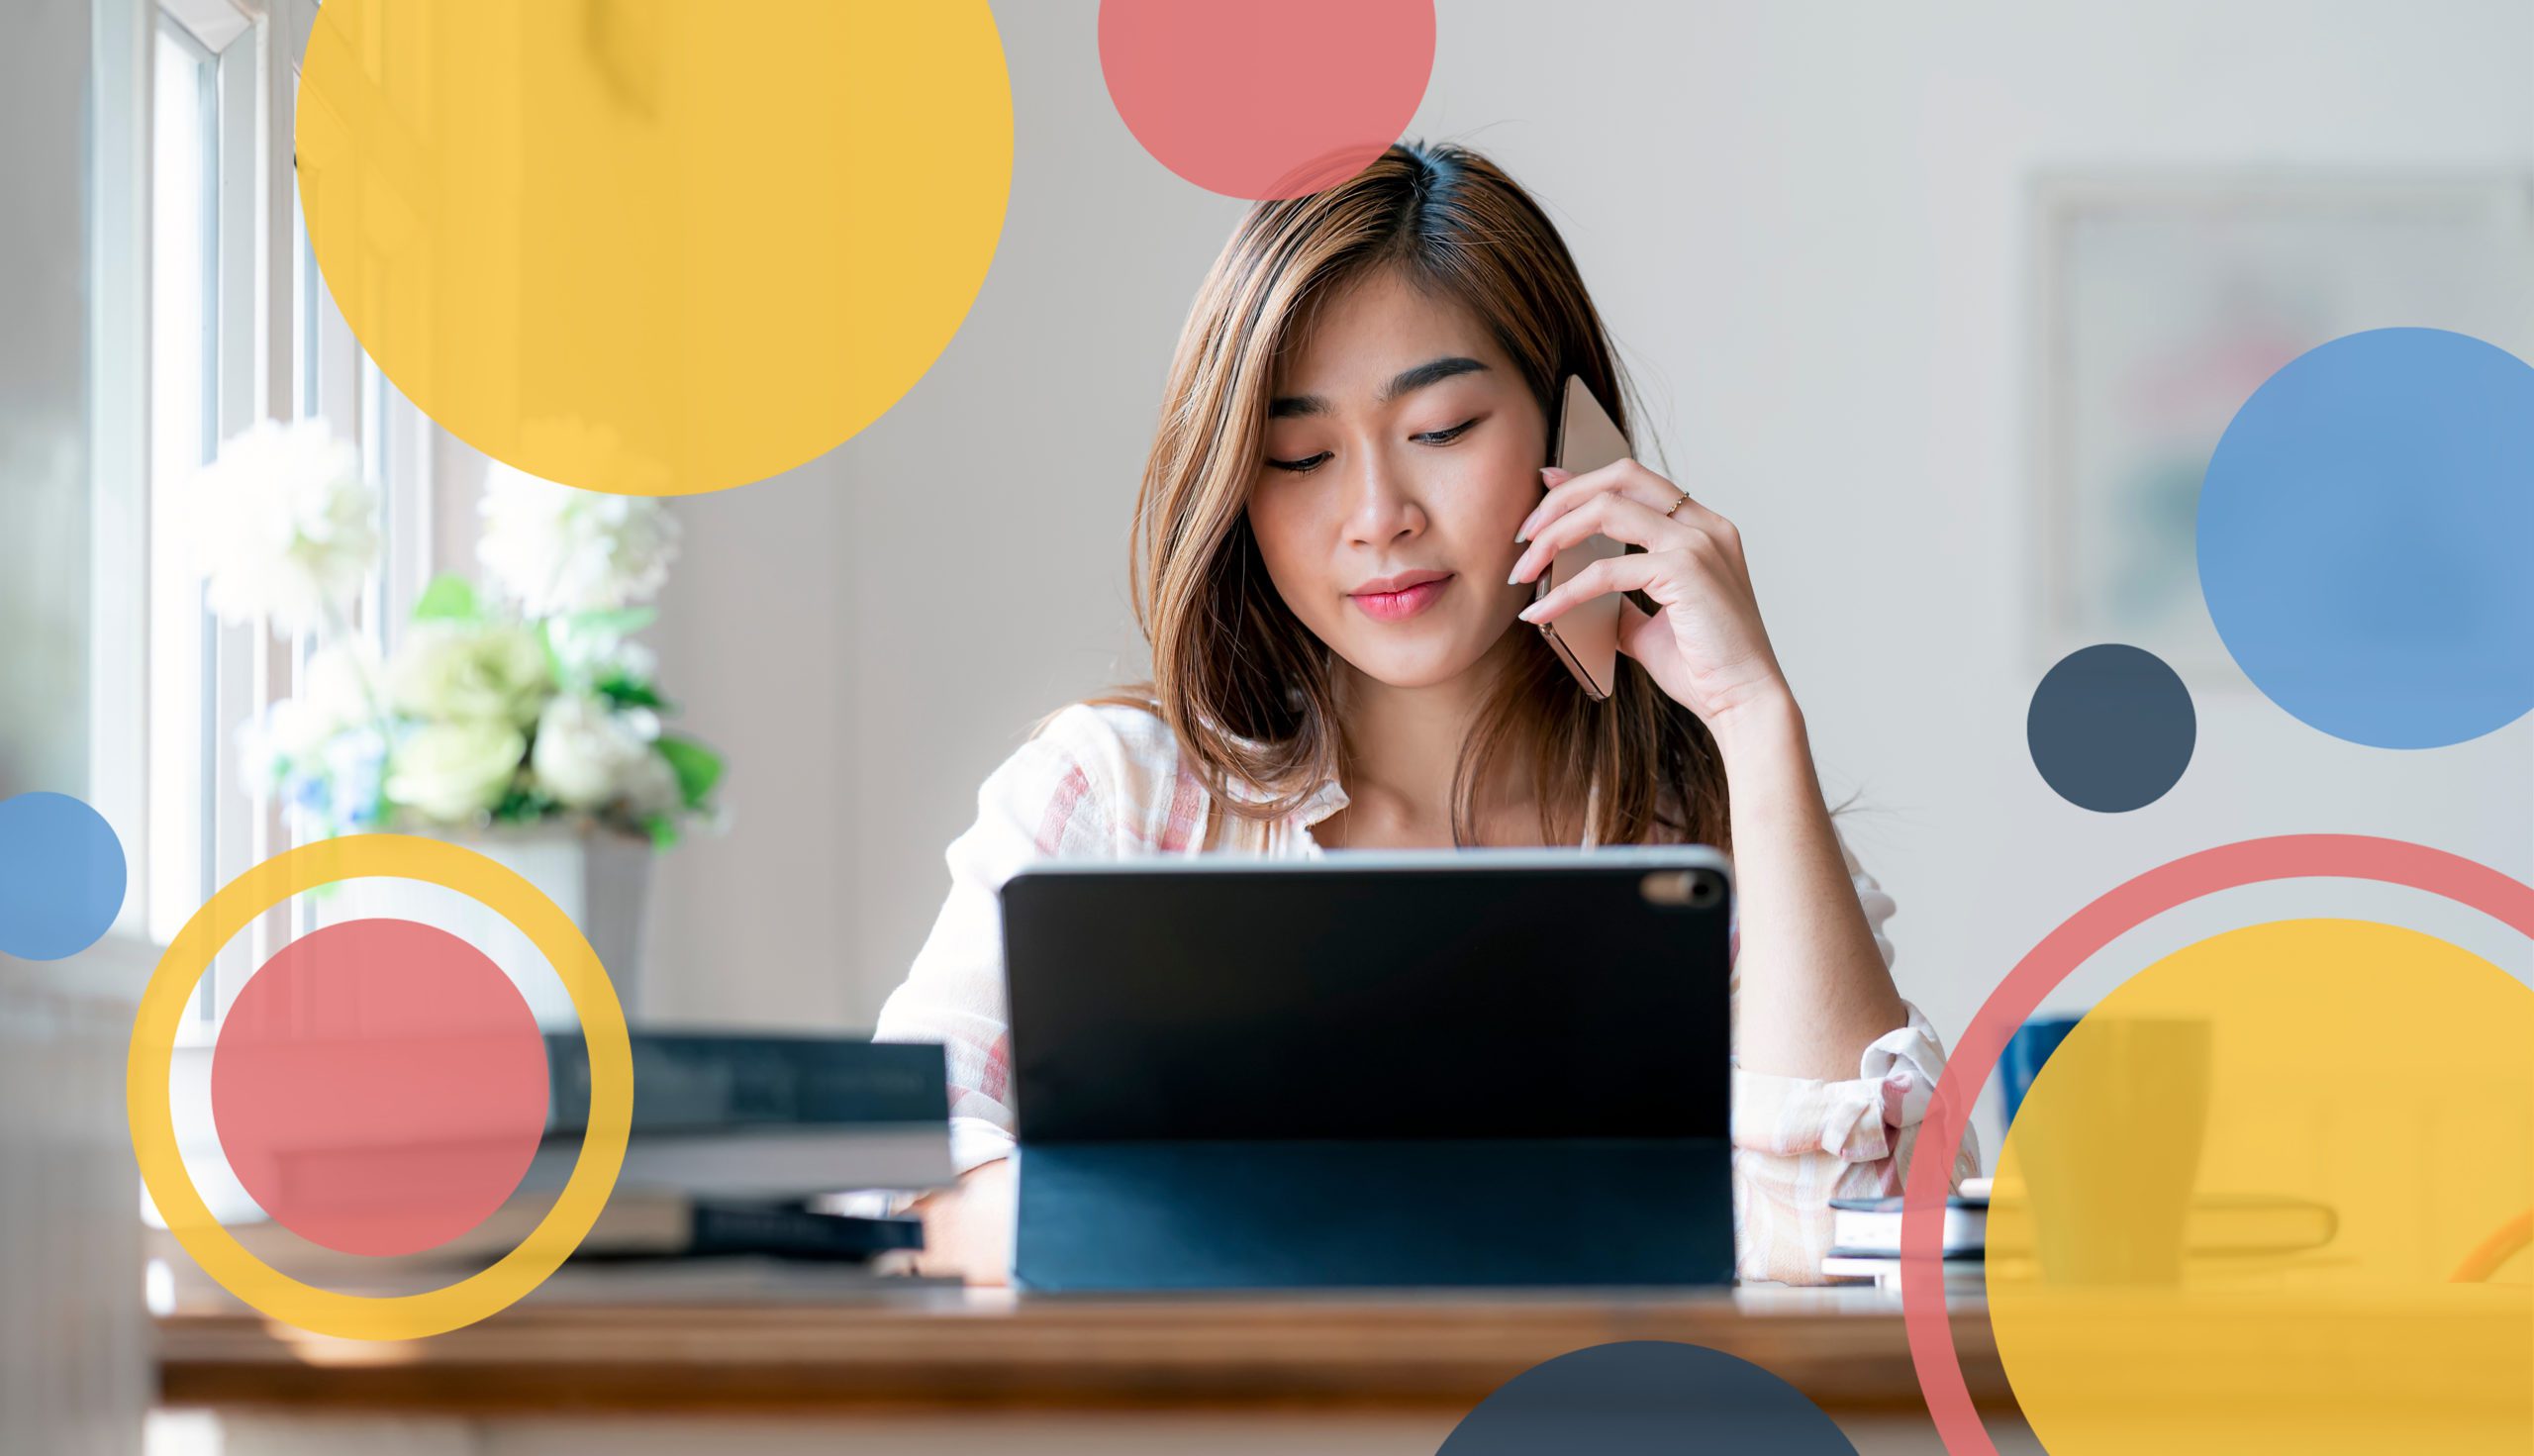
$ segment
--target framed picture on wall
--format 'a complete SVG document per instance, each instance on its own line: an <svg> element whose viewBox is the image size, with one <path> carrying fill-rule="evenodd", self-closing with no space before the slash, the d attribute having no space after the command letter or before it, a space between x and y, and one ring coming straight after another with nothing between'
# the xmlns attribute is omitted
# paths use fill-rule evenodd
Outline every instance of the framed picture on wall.
<svg viewBox="0 0 2534 1456"><path fill-rule="evenodd" d="M2237 408L2275 371L2308 349L2350 333L2414 325L2466 332L2534 361L2534 173L2504 172L2197 169L2038 174L2032 182L2031 474L2036 541L2035 670L2088 643L2121 640L2158 653L2198 690L2249 685L2227 655L2199 597L2194 544L2195 509L2204 468Z"/></svg>

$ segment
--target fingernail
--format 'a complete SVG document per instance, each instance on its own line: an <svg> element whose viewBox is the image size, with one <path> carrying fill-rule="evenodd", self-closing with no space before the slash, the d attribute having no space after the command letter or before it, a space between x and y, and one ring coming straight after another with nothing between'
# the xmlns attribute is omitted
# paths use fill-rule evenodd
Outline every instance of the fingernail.
<svg viewBox="0 0 2534 1456"><path fill-rule="evenodd" d="M1542 603L1534 603L1520 610L1516 615L1525 622L1534 622L1536 613L1541 609Z"/></svg>

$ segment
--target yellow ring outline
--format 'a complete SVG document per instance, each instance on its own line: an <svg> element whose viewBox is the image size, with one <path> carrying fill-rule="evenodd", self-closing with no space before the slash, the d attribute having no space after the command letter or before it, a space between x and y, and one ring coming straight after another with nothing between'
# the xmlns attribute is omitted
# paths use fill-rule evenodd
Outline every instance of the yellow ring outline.
<svg viewBox="0 0 2534 1456"><path fill-rule="evenodd" d="M367 834L317 841L267 859L226 885L192 917L166 949L140 1001L127 1069L128 1117L142 1180L179 1243L221 1287L271 1318L320 1334L357 1340L410 1340L462 1327L507 1308L551 1275L588 1234L614 1188L626 1151L633 1102L633 1076L627 1023L606 970L577 926L548 898L517 873L474 851L449 842L412 835ZM403 878L438 885L485 904L524 932L560 976L581 1022L591 1070L591 1108L577 1161L554 1207L525 1239L492 1265L452 1285L409 1296L353 1296L296 1281L253 1256L214 1219L183 1166L173 1127L168 1082L176 1036L196 985L220 947L270 908L325 883L367 877Z"/></svg>

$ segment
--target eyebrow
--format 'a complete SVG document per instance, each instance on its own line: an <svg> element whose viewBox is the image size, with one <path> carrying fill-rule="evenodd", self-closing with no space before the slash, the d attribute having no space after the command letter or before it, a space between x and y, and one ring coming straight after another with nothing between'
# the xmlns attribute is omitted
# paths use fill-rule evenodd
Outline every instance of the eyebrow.
<svg viewBox="0 0 2534 1456"><path fill-rule="evenodd" d="M1404 370L1389 381L1376 398L1376 405L1386 405L1406 394L1456 375L1489 370L1487 364L1468 356L1449 356L1436 358ZM1267 413L1269 419L1330 414L1329 401L1318 395L1277 397L1270 402Z"/></svg>

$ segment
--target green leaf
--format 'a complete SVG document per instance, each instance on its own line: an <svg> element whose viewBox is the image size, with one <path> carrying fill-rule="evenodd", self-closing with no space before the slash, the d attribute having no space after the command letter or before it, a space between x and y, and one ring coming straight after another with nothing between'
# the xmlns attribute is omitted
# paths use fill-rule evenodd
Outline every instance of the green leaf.
<svg viewBox="0 0 2534 1456"><path fill-rule="evenodd" d="M620 709L636 708L667 710L669 706L651 684L618 673L602 679L595 685L595 691Z"/></svg>
<svg viewBox="0 0 2534 1456"><path fill-rule="evenodd" d="M571 613L561 619L573 633L607 637L621 637L631 635L650 626L656 619L656 609L647 606L612 610L596 610Z"/></svg>
<svg viewBox="0 0 2534 1456"><path fill-rule="evenodd" d="M674 846L678 842L679 832L673 820L665 815L652 815L643 819L642 825L648 833L655 848L664 849Z"/></svg>
<svg viewBox="0 0 2534 1456"><path fill-rule="evenodd" d="M534 823L542 819L559 807L555 801L545 795L514 784L490 813L495 823L512 824Z"/></svg>
<svg viewBox="0 0 2534 1456"><path fill-rule="evenodd" d="M665 735L656 740L654 747L668 762L678 781L684 802L689 809L700 808L720 779L725 765L720 755L691 739Z"/></svg>
<svg viewBox="0 0 2534 1456"><path fill-rule="evenodd" d="M536 637L543 650L548 678L553 684L563 684L567 678L566 664L554 637L554 619L547 619L536 622Z"/></svg>
<svg viewBox="0 0 2534 1456"><path fill-rule="evenodd" d="M414 621L439 621L472 622L482 619L482 609L473 585L463 576L445 573L433 578L415 605L412 615Z"/></svg>

